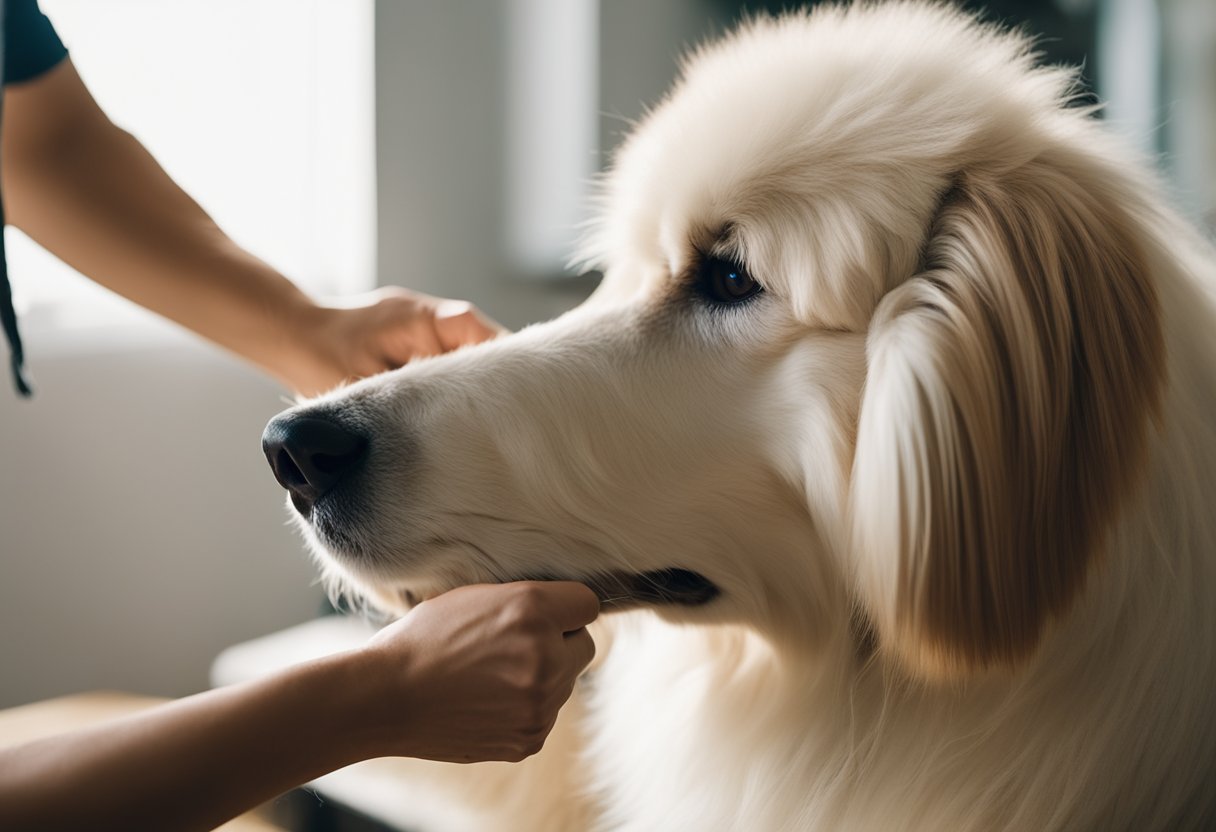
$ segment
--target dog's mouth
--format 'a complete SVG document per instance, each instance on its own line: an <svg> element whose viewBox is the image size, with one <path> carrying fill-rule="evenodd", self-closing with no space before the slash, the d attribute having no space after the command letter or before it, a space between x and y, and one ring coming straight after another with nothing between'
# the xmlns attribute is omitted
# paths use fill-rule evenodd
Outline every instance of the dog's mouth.
<svg viewBox="0 0 1216 832"><path fill-rule="evenodd" d="M597 575L584 581L596 594L604 610L620 610L651 606L700 606L711 602L721 594L720 589L711 581L699 573L681 568L670 568L642 573L615 572Z"/></svg>
<svg viewBox="0 0 1216 832"><path fill-rule="evenodd" d="M695 607L705 605L717 598L722 593L715 584L700 573L680 568L670 568L642 573L615 572L598 574L589 578L576 579L591 588L600 601L602 611L620 611L647 607L674 606ZM411 607L437 593L421 595L404 588L399 593L401 600ZM549 575L532 575L519 580L572 580Z"/></svg>

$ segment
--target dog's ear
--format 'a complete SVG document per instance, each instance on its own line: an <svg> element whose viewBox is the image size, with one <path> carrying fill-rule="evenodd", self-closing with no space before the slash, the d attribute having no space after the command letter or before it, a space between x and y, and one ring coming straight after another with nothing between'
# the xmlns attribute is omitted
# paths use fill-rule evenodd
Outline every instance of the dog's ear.
<svg viewBox="0 0 1216 832"><path fill-rule="evenodd" d="M880 643L916 675L942 678L1018 663L1035 648L1048 621L1063 612L1081 588L1120 501L1136 481L1164 372L1164 351L1156 296L1130 220L1112 205L1077 184L1077 174L1040 160L999 178L961 177L943 198L918 274L885 297L875 314L867 342L867 377L860 418L851 499L857 590Z"/></svg>

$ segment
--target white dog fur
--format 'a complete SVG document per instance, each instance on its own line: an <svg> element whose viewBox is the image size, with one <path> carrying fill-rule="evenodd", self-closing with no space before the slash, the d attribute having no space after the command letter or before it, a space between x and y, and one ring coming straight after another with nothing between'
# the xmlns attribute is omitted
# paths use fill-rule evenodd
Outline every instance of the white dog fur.
<svg viewBox="0 0 1216 832"><path fill-rule="evenodd" d="M329 578L387 606L465 583L540 575L581 579L610 571L697 570L722 590L710 603L604 615L597 637L601 656L545 751L520 766L403 766L433 789L446 782L494 830L1170 830L1216 828L1216 254L1164 201L1154 179L1087 109L1072 104L1074 72L1035 66L1029 42L940 7L914 2L837 8L756 21L693 55L673 92L638 125L615 159L583 257L606 275L592 300L557 320L352 385L299 407L361 424L372 440L354 511L305 528ZM741 262L765 290L744 304L714 305L689 288L709 255Z"/></svg>

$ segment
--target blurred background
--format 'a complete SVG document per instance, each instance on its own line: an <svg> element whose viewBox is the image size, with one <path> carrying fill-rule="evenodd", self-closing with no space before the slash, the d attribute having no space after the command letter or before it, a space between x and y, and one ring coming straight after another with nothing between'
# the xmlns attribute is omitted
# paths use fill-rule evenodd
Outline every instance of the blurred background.
<svg viewBox="0 0 1216 832"><path fill-rule="evenodd" d="M565 265L585 204L587 180L603 165L631 122L668 87L684 49L726 29L744 13L743 4L718 0L41 0L87 83L113 119L140 137L173 176L239 241L317 294L341 294L393 282L444 296L468 298L511 327L555 316L587 296L596 277L569 273ZM89 284L9 228L10 268L38 395L27 403L4 389L0 399L0 707L97 687L176 696L206 687L210 662L223 647L311 618L322 608L322 596L258 446L262 427L286 402L283 391L234 359ZM1216 226L1216 4L1209 0L1004 0L985 3L988 16L1037 32L1047 60L1082 64L1087 85L1108 104L1105 117L1157 164L1182 209L1210 231Z"/></svg>

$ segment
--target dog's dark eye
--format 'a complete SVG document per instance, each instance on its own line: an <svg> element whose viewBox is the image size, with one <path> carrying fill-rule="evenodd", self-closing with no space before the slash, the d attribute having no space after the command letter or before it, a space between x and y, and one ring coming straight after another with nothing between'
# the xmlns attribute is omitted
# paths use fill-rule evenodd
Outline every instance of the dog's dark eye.
<svg viewBox="0 0 1216 832"><path fill-rule="evenodd" d="M695 287L699 293L711 301L720 304L736 304L749 299L763 291L763 287L755 281L743 266L731 260L709 256L700 263Z"/></svg>

